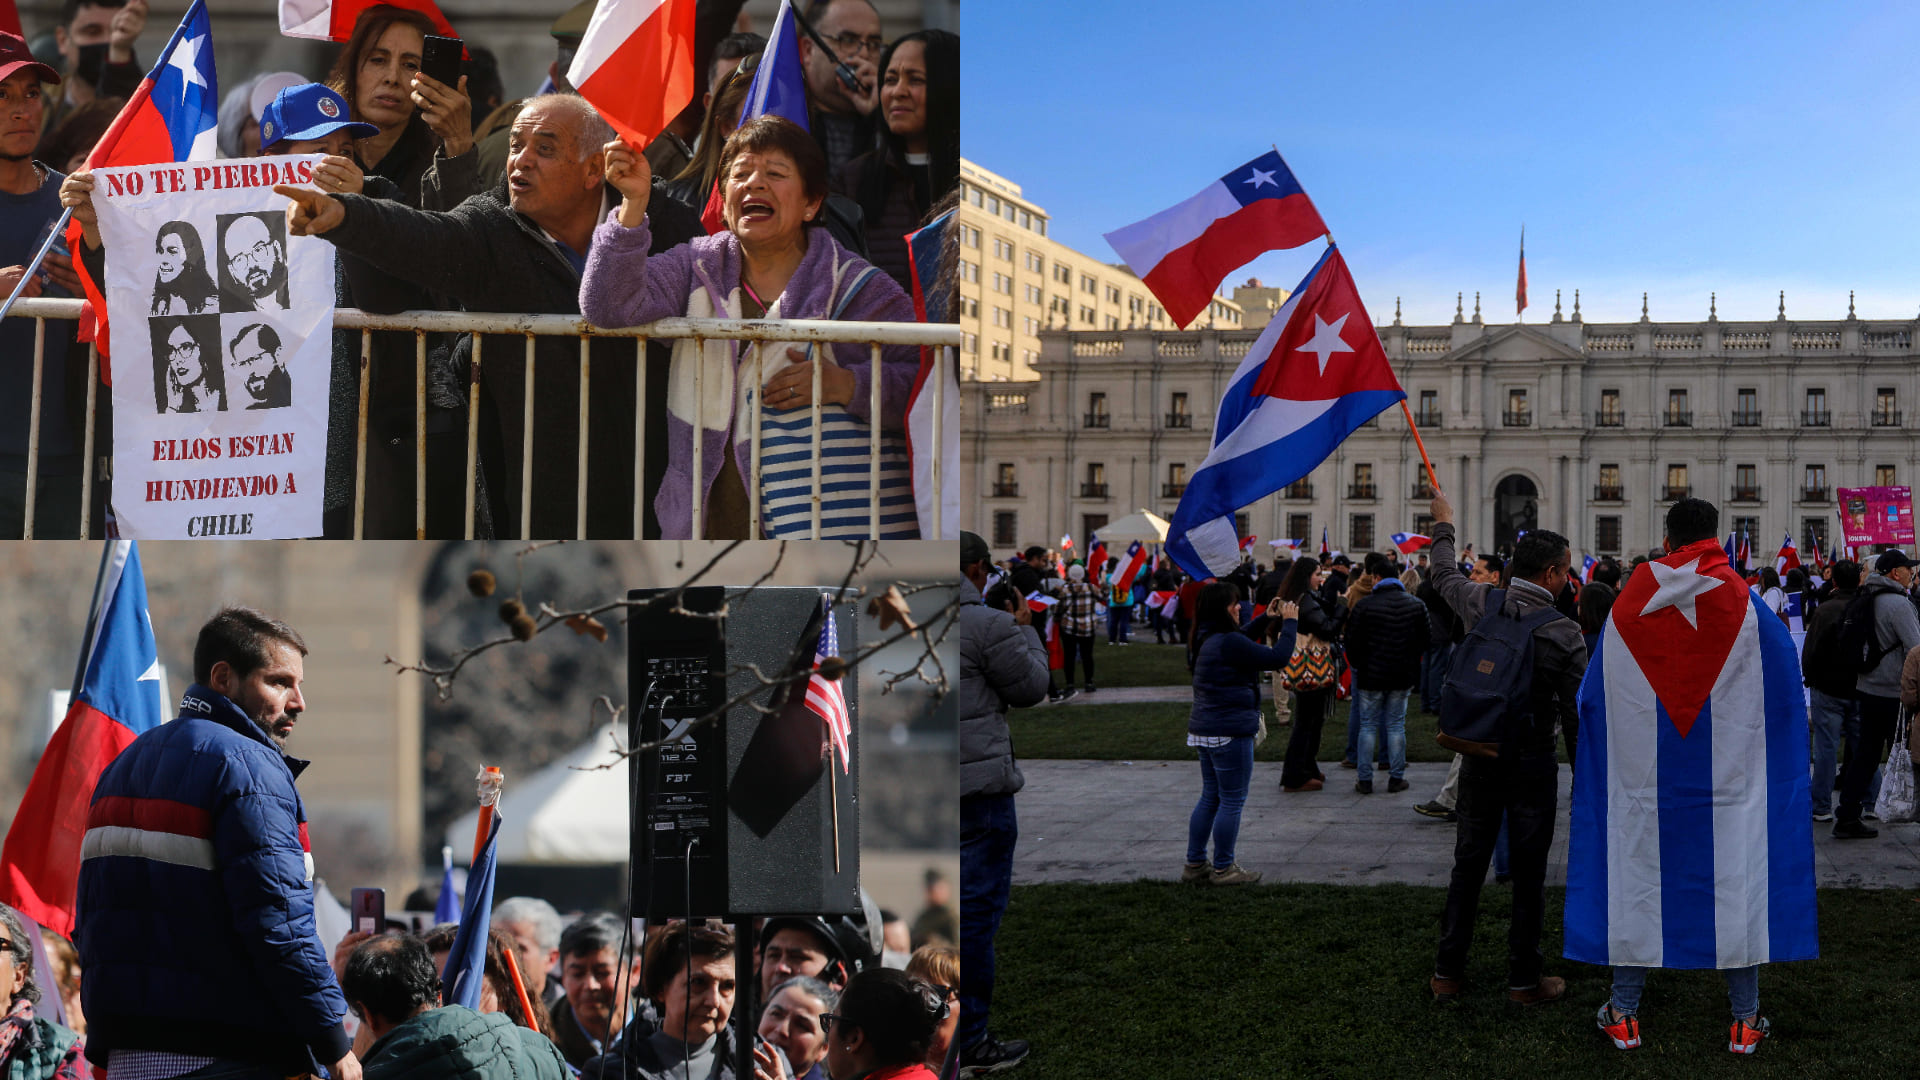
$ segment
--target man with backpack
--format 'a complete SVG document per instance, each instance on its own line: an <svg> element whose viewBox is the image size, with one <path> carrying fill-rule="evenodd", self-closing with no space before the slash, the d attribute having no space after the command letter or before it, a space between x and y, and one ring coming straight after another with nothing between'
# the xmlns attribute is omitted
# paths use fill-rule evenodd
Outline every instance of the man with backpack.
<svg viewBox="0 0 1920 1080"><path fill-rule="evenodd" d="M1845 732L1859 729L1859 703L1855 698L1855 676L1841 673L1837 632L1844 613L1858 592L1863 568L1851 559L1836 563L1829 573L1830 596L1817 607L1808 623L1802 658L1803 680L1809 691L1809 724L1812 734L1812 821L1833 822L1833 803L1839 746Z"/></svg>
<svg viewBox="0 0 1920 1080"><path fill-rule="evenodd" d="M1565 980L1543 975L1539 942L1544 916L1544 882L1557 804L1556 721L1577 724L1576 697L1588 654L1578 624L1555 611L1554 600L1572 574L1568 540L1546 529L1529 532L1514 546L1509 589L1471 581L1457 567L1452 505L1443 495L1433 499L1433 586L1469 631L1456 649L1441 701L1441 741L1464 754L1460 778L1456 851L1431 989L1437 1000L1455 1000L1461 994L1479 898L1504 813L1508 826L1514 889L1508 965L1509 1000L1526 1006L1556 1001L1566 996Z"/></svg>
<svg viewBox="0 0 1920 1080"><path fill-rule="evenodd" d="M1842 678L1852 677L1859 708L1858 736L1849 731L1841 780L1839 808L1833 836L1843 839L1874 838L1879 832L1861 820L1872 778L1890 741L1898 718L1901 669L1908 651L1920 645L1920 617L1906 595L1914 580L1914 567L1920 564L1896 549L1880 554L1856 597L1846 605L1835 635Z"/></svg>

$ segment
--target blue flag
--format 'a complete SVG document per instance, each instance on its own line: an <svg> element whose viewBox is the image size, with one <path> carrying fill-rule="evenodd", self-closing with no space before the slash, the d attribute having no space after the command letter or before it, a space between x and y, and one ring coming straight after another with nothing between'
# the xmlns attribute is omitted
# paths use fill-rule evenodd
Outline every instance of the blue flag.
<svg viewBox="0 0 1920 1080"><path fill-rule="evenodd" d="M740 117L742 123L752 117L768 114L781 116L809 130L807 98L799 56L796 28L790 0L782 0L767 43L754 74Z"/></svg>
<svg viewBox="0 0 1920 1080"><path fill-rule="evenodd" d="M497 842L503 819L496 808L491 831L479 857L469 870L464 907L459 920L459 929L448 957L447 966L443 974L443 1002L478 1009L484 984L484 972L495 881Z"/></svg>
<svg viewBox="0 0 1920 1080"><path fill-rule="evenodd" d="M435 909L435 924L456 923L460 921L460 901L452 870L451 847L443 847L443 878Z"/></svg>

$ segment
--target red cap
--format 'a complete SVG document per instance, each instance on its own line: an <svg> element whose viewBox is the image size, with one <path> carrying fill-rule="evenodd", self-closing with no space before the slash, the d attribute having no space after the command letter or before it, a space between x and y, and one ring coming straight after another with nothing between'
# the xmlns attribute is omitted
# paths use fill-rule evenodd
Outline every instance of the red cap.
<svg viewBox="0 0 1920 1080"><path fill-rule="evenodd" d="M0 31L0 80L5 80L24 67L33 70L39 77L41 82L57 84L61 81L60 75L52 68L34 58L25 40L18 35Z"/></svg>

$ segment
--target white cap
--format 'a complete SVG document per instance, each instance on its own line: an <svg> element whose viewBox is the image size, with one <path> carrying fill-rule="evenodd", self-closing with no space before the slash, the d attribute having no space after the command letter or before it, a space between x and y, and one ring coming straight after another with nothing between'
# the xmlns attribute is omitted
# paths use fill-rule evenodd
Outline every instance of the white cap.
<svg viewBox="0 0 1920 1080"><path fill-rule="evenodd" d="M272 102L281 90L306 84L314 80L293 72L282 71L264 74L255 81L249 93L249 115L258 123L266 106Z"/></svg>
<svg viewBox="0 0 1920 1080"><path fill-rule="evenodd" d="M1068 567L1067 575L1070 581L1077 582L1085 580L1086 576L1086 569L1084 565L1076 563Z"/></svg>

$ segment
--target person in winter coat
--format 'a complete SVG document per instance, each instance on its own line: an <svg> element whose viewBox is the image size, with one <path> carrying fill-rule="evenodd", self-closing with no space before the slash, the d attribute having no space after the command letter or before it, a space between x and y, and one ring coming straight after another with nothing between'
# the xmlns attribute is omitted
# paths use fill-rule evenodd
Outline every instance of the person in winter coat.
<svg viewBox="0 0 1920 1080"><path fill-rule="evenodd" d="M504 1013L483 1013L458 1005L440 1005L442 986L426 944L409 934L376 936L359 944L348 959L342 981L346 999L373 1039L364 1061L365 1080L567 1080L570 1074L564 1059L552 1042L538 1031L517 1025Z"/></svg>
<svg viewBox="0 0 1920 1080"><path fill-rule="evenodd" d="M328 194L308 188L277 187L289 199L288 228L291 235L318 235L371 267L407 285L445 296L469 311L579 314L581 279L597 222L607 213L612 190L602 182L600 147L610 129L582 98L555 94L528 99L515 119L507 184L468 198L446 213L431 212L351 193ZM526 337L515 335L482 335L481 394L481 459L494 524L500 535L546 539L577 536L578 447L581 432L580 343L570 336L537 337L531 467L523 466ZM634 342L602 336L591 343L586 532L592 538L632 538L635 500L656 486L668 467L665 416L651 404L666 397L667 347L649 343L646 394L636 399ZM649 241L661 251L703 233L697 219L685 208L664 198ZM635 408L648 406L647 475L637 491L633 477ZM469 372L477 338L468 335L455 346L452 369ZM522 485L531 484L529 513L522 523ZM355 299L369 306L381 299L365 295L356 282ZM657 525L643 523L643 533L655 535Z"/></svg>
<svg viewBox="0 0 1920 1080"><path fill-rule="evenodd" d="M89 1061L106 1069L114 1052L139 1051L183 1073L218 1066L223 1077L278 1077L315 1072L322 1064L338 1080L359 1080L362 1071L342 1026L347 1006L315 929L311 858L304 809L294 781L311 764L284 751L302 712L305 643L290 626L244 607L219 611L201 629L193 651L194 682L183 695L180 718L140 734L101 772L87 824L99 839L88 844L80 864L76 940L85 976L82 986Z"/></svg>
<svg viewBox="0 0 1920 1080"><path fill-rule="evenodd" d="M1236 614L1240 603L1239 586L1215 580L1201 589L1189 650L1189 663L1193 676L1193 698L1187 743L1199 752L1202 791L1190 817L1187 853L1181 881L1231 885L1256 883L1262 874L1241 868L1234 859L1242 809L1251 781L1255 738L1260 724L1260 674L1285 666L1293 650L1298 604L1275 599L1264 614L1241 632ZM1207 862L1207 838L1213 836L1212 866ZM1265 644L1270 634L1278 638L1272 647Z"/></svg>
<svg viewBox="0 0 1920 1080"><path fill-rule="evenodd" d="M1280 783L1284 792L1293 793L1320 790L1326 779L1317 762L1324 724L1335 692L1332 683L1317 688L1294 687L1293 722ZM1326 648L1339 638L1347 611L1337 600L1331 603L1323 599L1321 592L1328 574L1309 558L1296 559L1276 598L1299 605L1298 633L1314 640L1302 643L1302 647Z"/></svg>
<svg viewBox="0 0 1920 1080"><path fill-rule="evenodd" d="M737 1030L728 1024L736 1000L735 938L723 924L695 922L690 931L685 923L674 920L649 938L641 963L646 992L660 1015L659 1027L627 1026L610 1053L589 1060L580 1073L582 1080L675 1080L687 1076L718 1080L740 1080L736 1067ZM792 1075L783 1055L755 1038L756 1058L763 1061L772 1080L785 1080Z"/></svg>
<svg viewBox="0 0 1920 1080"><path fill-rule="evenodd" d="M1377 732L1384 727L1390 774L1387 791L1394 794L1410 786L1404 778L1406 763L1405 717L1410 691L1417 681L1429 633L1428 607L1393 576L1383 554L1370 553L1366 558L1364 579L1376 579L1371 592L1353 607L1346 629L1346 650L1355 677L1351 714L1358 717L1357 792L1371 794Z"/></svg>
<svg viewBox="0 0 1920 1080"><path fill-rule="evenodd" d="M671 451L667 476L655 500L665 538L739 538L754 534L768 538L811 536L811 469L759 469L752 459L755 426L768 456L795 454L806 462L816 423L836 467L835 483L857 482L857 497L829 498L821 522L820 538L918 537L901 433L908 393L920 367L918 347L885 346L877 373L871 348L858 342L808 347L685 338L675 343L667 421ZM625 197L616 212L597 227L580 288L581 312L596 325L625 328L673 316L911 322L914 307L899 286L813 225L827 194L826 167L816 142L798 126L779 116L762 115L745 122L729 138L721 158L726 230L651 256L651 175L644 158L616 140L607 144L607 181ZM866 491L870 469L881 478L880 521L871 521ZM879 462L869 459L871 426L886 432ZM881 379L880 416L872 416L872 378ZM700 432L700 476L692 472L696 421Z"/></svg>
<svg viewBox="0 0 1920 1080"><path fill-rule="evenodd" d="M889 46L881 58L880 110L885 130L881 147L855 158L836 175L838 191L859 201L862 208L871 261L886 271L904 290L912 287L905 239L958 182L960 149L960 76L958 35L942 29L928 29L905 35Z"/></svg>
<svg viewBox="0 0 1920 1080"><path fill-rule="evenodd" d="M991 568L991 553L982 537L963 530L960 535L961 590L960 639L961 947L961 1023L954 1037L964 1063L976 1068L1011 1067L1024 1058L1029 1048L1024 1040L1000 1040L990 1035L987 1027L994 983L994 937L1008 902L1017 829L1014 796L1025 783L1015 760L1005 709L1039 704L1050 685L1046 650L1030 626L1030 608L1023 602L1015 613L994 610L982 602L980 591Z"/></svg>
<svg viewBox="0 0 1920 1080"><path fill-rule="evenodd" d="M5 941L0 944L0 986L9 994L9 1007L0 1021L0 1074L11 1080L85 1080L90 1074L82 1059L84 1045L78 1033L35 1014L42 993L33 978L33 944L17 911L0 903L0 933L5 933Z"/></svg>

